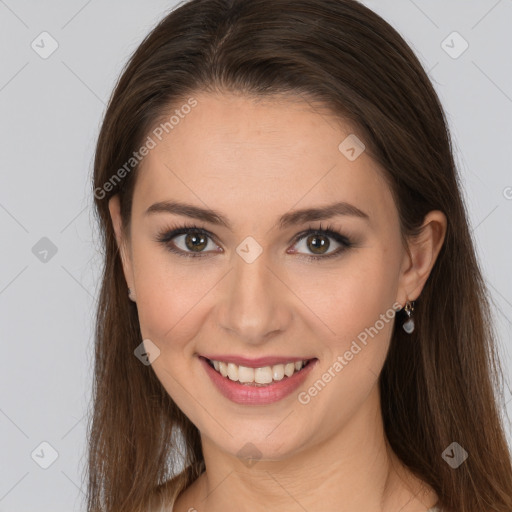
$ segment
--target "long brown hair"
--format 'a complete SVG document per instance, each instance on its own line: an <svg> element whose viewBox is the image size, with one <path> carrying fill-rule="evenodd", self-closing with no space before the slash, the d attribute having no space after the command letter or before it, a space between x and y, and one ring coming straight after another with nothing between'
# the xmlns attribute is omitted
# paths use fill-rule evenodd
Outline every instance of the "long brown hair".
<svg viewBox="0 0 512 512"><path fill-rule="evenodd" d="M398 209L403 237L416 234L427 212L436 209L445 213L448 223L445 242L415 308L416 330L409 336L395 326L389 351L379 382L385 431L393 450L408 468L437 492L443 510L457 512L510 512L512 508L512 462L500 414L503 381L488 297L472 241L453 157L449 130L441 104L420 62L398 32L374 12L354 0L191 0L168 14L148 35L129 60L112 94L99 136L94 163L94 194L105 256L96 327L93 409L89 426L87 511L142 511L164 498L164 490L174 497L196 479L205 468L198 430L172 401L150 366L142 365L133 352L142 341L136 305L127 299L127 287L108 208L108 198L119 193L124 228L129 231L131 203L139 161L134 155L155 127L199 92L228 91L257 96L287 94L323 105L353 127L373 159L383 168ZM466 461L454 470L441 455L455 441L469 453Z"/></svg>

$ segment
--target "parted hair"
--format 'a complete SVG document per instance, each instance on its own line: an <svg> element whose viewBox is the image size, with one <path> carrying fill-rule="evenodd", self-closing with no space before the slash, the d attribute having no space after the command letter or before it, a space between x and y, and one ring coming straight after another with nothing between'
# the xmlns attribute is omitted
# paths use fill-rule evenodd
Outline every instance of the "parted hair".
<svg viewBox="0 0 512 512"><path fill-rule="evenodd" d="M199 432L172 400L151 368L134 357L134 349L142 342L136 304L127 299L127 288L107 200L119 193L124 230L129 231L132 197L140 166L136 165L111 187L104 186L143 143L150 131L178 106L200 92L233 92L258 97L286 94L324 105L334 114L354 127L372 159L382 168L396 204L403 239L416 235L426 214L433 209L444 211L448 224L444 244L415 307L416 330L408 336L401 328L400 314L395 324L387 357L379 379L385 433L395 453L408 468L436 491L445 512L510 512L512 508L512 477L511 456L500 411L504 407L503 373L498 356L496 333L491 321L491 302L475 253L445 114L426 72L407 43L384 19L355 0L191 0L170 11L148 34L126 64L110 98L97 141L93 177L95 211L100 228L104 260L96 319L93 397L88 431L87 512L144 512L168 505L205 470ZM441 455L454 440L466 450L469 458L454 470Z"/></svg>

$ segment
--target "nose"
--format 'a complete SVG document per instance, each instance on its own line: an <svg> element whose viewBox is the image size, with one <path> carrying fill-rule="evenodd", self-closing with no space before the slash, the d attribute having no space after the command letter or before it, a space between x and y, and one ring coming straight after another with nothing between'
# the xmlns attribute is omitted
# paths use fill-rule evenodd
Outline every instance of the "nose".
<svg viewBox="0 0 512 512"><path fill-rule="evenodd" d="M279 275L277 269L272 267L264 251L257 259L249 263L237 255L234 257L233 268L222 284L221 298L218 304L218 316L220 327L247 344L259 344L267 342L270 337L286 331L292 318L290 291Z"/></svg>

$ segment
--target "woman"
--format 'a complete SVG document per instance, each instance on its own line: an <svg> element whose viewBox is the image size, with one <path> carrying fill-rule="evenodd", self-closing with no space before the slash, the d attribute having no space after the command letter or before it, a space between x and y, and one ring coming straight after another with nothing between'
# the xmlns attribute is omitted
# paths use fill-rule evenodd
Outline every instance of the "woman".
<svg viewBox="0 0 512 512"><path fill-rule="evenodd" d="M150 33L130 59L111 98L98 141L94 174L94 195L105 247L105 265L97 319L94 411L90 429L88 511L209 511L243 510L504 512L512 510L512 467L497 402L500 373L485 287L475 256L442 107L420 63L399 34L374 12L352 0L191 0L173 11Z"/></svg>

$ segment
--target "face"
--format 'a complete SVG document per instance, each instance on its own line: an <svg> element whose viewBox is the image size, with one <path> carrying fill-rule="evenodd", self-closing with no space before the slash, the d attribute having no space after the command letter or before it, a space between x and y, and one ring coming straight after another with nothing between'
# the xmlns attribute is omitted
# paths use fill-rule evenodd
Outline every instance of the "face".
<svg viewBox="0 0 512 512"><path fill-rule="evenodd" d="M390 191L377 166L364 151L354 159L358 149L350 139L338 147L353 132L335 119L297 99L256 101L239 95L196 95L197 106L160 140L143 160L134 193L129 239L119 239L126 247L123 260L126 279L136 298L142 337L158 347L160 354L151 365L168 393L208 441L233 456L252 443L262 459L278 459L321 443L343 428L372 395L388 349L396 309L401 308L414 289L407 255L401 241L397 210ZM216 212L217 216L192 217L198 210L182 208L180 212L161 205L167 202L181 203ZM202 358L238 361L243 368L232 363L225 378ZM310 359L309 365L291 375L290 366L276 364ZM256 386L236 381L254 378L264 382L270 374L273 383ZM110 205L114 225L120 227L115 198ZM322 215L319 210L341 202L336 211Z"/></svg>

